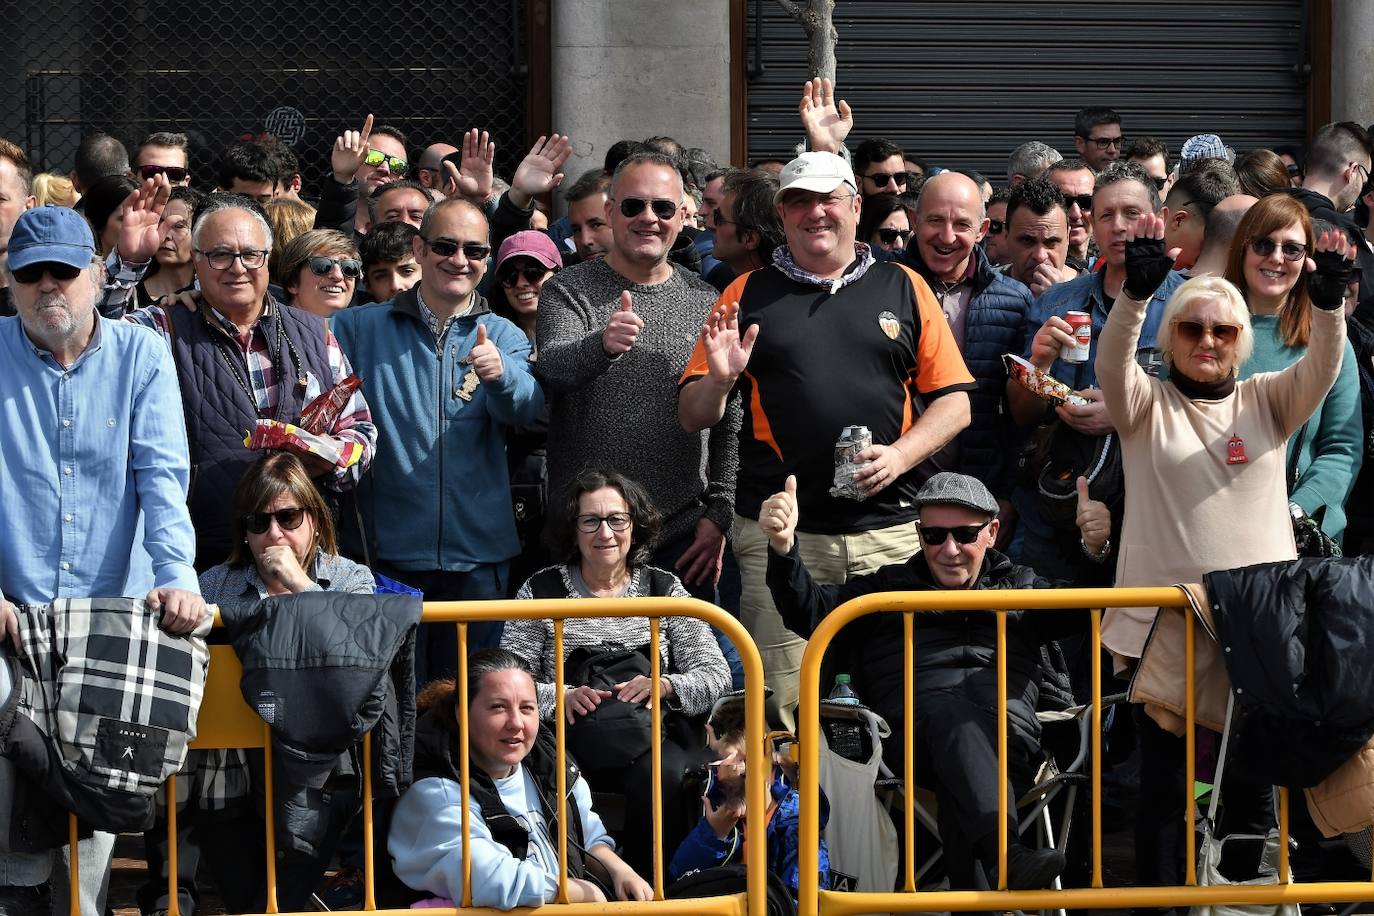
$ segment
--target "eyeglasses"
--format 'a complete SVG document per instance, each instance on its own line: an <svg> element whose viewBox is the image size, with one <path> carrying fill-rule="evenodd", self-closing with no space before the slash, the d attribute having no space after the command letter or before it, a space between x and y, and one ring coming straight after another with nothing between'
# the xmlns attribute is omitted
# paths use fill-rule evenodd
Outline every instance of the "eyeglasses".
<svg viewBox="0 0 1374 916"><path fill-rule="evenodd" d="M29 285L40 282L45 273L50 273L57 281L69 281L77 277L81 272L82 268L59 262L40 262L13 270L13 275L18 284Z"/></svg>
<svg viewBox="0 0 1374 916"><path fill-rule="evenodd" d="M1240 332L1240 326L1228 324L1218 324L1206 325L1201 322L1190 320L1178 319L1175 325L1177 334L1184 342L1193 343L1200 341L1205 333L1209 332L1216 343L1224 345L1233 345L1238 339Z"/></svg>
<svg viewBox="0 0 1374 916"><path fill-rule="evenodd" d="M595 533L599 531L603 522L613 531L620 532L629 529L632 523L632 517L627 513L613 513L607 516L588 515L580 515L576 517L577 529L583 533Z"/></svg>
<svg viewBox="0 0 1374 916"><path fill-rule="evenodd" d="M365 165L373 167L381 166L385 162L391 172L400 173L406 172L408 168L408 162L403 159L389 155L380 150L369 148L363 161Z"/></svg>
<svg viewBox="0 0 1374 916"><path fill-rule="evenodd" d="M1003 220L993 219L989 219L989 226L988 233L992 235L997 235L1002 233L1006 228L1006 222Z"/></svg>
<svg viewBox="0 0 1374 916"><path fill-rule="evenodd" d="M904 186L910 183L913 179L913 173L906 171L900 171L893 173L873 173L862 176L872 182L877 188L885 188L891 180L896 185Z"/></svg>
<svg viewBox="0 0 1374 916"><path fill-rule="evenodd" d="M1297 261L1305 257L1308 252L1307 247L1295 242L1284 242L1280 244L1271 238L1265 237L1252 239L1250 243L1250 248L1255 255L1262 258L1266 258L1272 255L1276 248L1280 250L1284 259L1288 261Z"/></svg>
<svg viewBox="0 0 1374 916"><path fill-rule="evenodd" d="M265 264L269 251L265 249L249 249L241 251L233 251L221 249L215 249L207 252L197 250L198 254L204 256L210 267L217 270L224 270L229 269L235 259L241 261L243 267L247 270L259 269Z"/></svg>
<svg viewBox="0 0 1374 916"><path fill-rule="evenodd" d="M1083 138L1088 142L1094 144L1098 150L1105 150L1113 147L1120 148L1124 141L1124 137L1120 135L1113 137L1101 137L1101 138L1087 137Z"/></svg>
<svg viewBox="0 0 1374 916"><path fill-rule="evenodd" d="M885 228L877 229L877 234L882 243L886 245L892 245L899 239L905 244L911 233L911 230L901 230L894 228Z"/></svg>
<svg viewBox="0 0 1374 916"><path fill-rule="evenodd" d="M152 179L161 174L165 174L171 183L183 182L188 176L189 172L187 168L147 164L139 167L139 174L144 179Z"/></svg>
<svg viewBox="0 0 1374 916"><path fill-rule="evenodd" d="M827 210L841 207L854 198L855 194L833 192L826 194L821 194L817 192L796 190L785 192L782 201L783 207L789 210L809 210L818 204Z"/></svg>
<svg viewBox="0 0 1374 916"><path fill-rule="evenodd" d="M244 516L243 520L248 531L253 534L264 534L269 528L274 519L281 530L297 530L303 522L306 512L305 508L293 507L270 512L251 513Z"/></svg>
<svg viewBox="0 0 1374 916"><path fill-rule="evenodd" d="M661 220L670 220L679 209L679 204L671 200L662 198L648 199L633 197L626 197L619 200L619 211L627 218L635 218L645 211L646 207L650 207L657 218Z"/></svg>
<svg viewBox="0 0 1374 916"><path fill-rule="evenodd" d="M512 267L504 269L498 276L498 280L504 288L514 288L522 278L528 285L537 285L550 269L540 265L528 265L523 267Z"/></svg>
<svg viewBox="0 0 1374 916"><path fill-rule="evenodd" d="M921 539L927 546L936 547L943 545L948 537L952 536L958 545L968 545L974 543L982 531L994 520L990 518L981 524L950 527L922 526L918 523Z"/></svg>
<svg viewBox="0 0 1374 916"><path fill-rule="evenodd" d="M361 278L361 260L349 258L331 258L323 256L310 256L307 260L308 267L314 275L323 277L329 275L336 264L345 278L355 280Z"/></svg>
<svg viewBox="0 0 1374 916"><path fill-rule="evenodd" d="M1074 195L1066 193L1064 194L1066 211L1071 208L1076 204L1083 213L1091 213L1093 202L1092 194L1088 193Z"/></svg>
<svg viewBox="0 0 1374 916"><path fill-rule="evenodd" d="M466 259L470 261L483 261L490 255L491 247L474 242L460 243L443 237L432 240L424 239L427 247L433 252L441 257L447 258L455 255L461 249Z"/></svg>
<svg viewBox="0 0 1374 916"><path fill-rule="evenodd" d="M1163 191L1169 180L1168 175L1164 176L1150 176L1155 186L1158 191Z"/></svg>
<svg viewBox="0 0 1374 916"><path fill-rule="evenodd" d="M712 218L715 224L719 224L726 223L734 225L738 225L738 222L724 217L721 209L717 207L712 212Z"/></svg>

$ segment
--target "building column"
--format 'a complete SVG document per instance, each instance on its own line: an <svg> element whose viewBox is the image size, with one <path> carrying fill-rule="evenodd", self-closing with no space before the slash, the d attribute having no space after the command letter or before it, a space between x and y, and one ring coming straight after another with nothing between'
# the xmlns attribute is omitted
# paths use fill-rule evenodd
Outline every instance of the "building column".
<svg viewBox="0 0 1374 916"><path fill-rule="evenodd" d="M565 188L587 170L601 166L608 147L620 139L642 139L658 135L669 135L687 147L703 147L719 162L728 164L730 153L730 55L729 0L557 0L552 5L552 128L571 137L574 153L566 167Z"/></svg>
<svg viewBox="0 0 1374 916"><path fill-rule="evenodd" d="M1333 121L1349 120L1366 127L1374 123L1374 7L1365 0L1332 0L1331 79L1331 109Z"/></svg>

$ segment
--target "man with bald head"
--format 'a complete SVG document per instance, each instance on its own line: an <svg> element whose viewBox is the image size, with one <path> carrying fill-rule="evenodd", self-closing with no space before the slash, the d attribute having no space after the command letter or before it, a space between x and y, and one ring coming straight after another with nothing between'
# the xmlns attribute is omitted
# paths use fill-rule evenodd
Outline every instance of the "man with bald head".
<svg viewBox="0 0 1374 916"><path fill-rule="evenodd" d="M445 178L443 164L444 157L459 151L454 145L438 141L426 147L419 160L417 167L417 179L437 199L441 199L443 195L442 190Z"/></svg>
<svg viewBox="0 0 1374 916"><path fill-rule="evenodd" d="M1013 483L1014 429L1004 403L1006 372L1001 359L1006 352L1018 353L1023 346L1031 294L1025 286L995 269L978 244L989 224L977 182L962 173L947 171L928 179L921 189L914 226L915 244L905 248L904 261L930 284L978 388L970 394L971 418L968 427L935 459L942 470L955 470L981 479L1008 510Z"/></svg>
<svg viewBox="0 0 1374 916"><path fill-rule="evenodd" d="M1259 201L1256 197L1244 194L1234 194L1223 199L1211 208L1206 220L1205 236L1199 254L1190 271L1191 276L1213 275L1224 276L1230 249L1238 225L1249 208Z"/></svg>

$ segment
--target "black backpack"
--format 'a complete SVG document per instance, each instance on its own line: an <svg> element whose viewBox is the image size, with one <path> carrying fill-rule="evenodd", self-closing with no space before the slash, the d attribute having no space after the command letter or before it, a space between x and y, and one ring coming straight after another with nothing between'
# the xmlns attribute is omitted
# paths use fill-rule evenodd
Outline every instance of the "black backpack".
<svg viewBox="0 0 1374 916"><path fill-rule="evenodd" d="M747 891L747 873L744 864L729 864L721 866L687 872L668 887L665 894L666 899L691 899L738 894ZM767 874L767 892L766 913L770 916L797 916L798 911L797 904L780 878L770 870Z"/></svg>

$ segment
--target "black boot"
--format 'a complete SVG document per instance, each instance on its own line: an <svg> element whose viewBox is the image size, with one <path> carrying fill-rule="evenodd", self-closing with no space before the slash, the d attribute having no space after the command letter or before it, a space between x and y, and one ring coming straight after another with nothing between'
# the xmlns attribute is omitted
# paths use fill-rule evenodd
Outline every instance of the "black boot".
<svg viewBox="0 0 1374 916"><path fill-rule="evenodd" d="M1057 850L1049 848L1033 849L1017 844L1013 844L1008 847L1007 862L1007 885L1010 890L1028 890L1049 888L1055 878L1061 874L1066 866L1065 856ZM989 872L995 888L996 885L996 867Z"/></svg>

